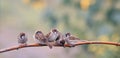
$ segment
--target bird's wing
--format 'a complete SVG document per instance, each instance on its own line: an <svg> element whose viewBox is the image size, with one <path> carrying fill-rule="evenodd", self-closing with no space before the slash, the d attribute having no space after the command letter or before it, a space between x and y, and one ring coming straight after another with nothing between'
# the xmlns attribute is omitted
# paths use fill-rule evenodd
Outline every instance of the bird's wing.
<svg viewBox="0 0 120 58"><path fill-rule="evenodd" d="M58 36L56 40L64 40L64 35L63 37L62 33L58 32Z"/></svg>
<svg viewBox="0 0 120 58"><path fill-rule="evenodd" d="M49 33L44 36L48 38L51 32L49 32Z"/></svg>
<svg viewBox="0 0 120 58"><path fill-rule="evenodd" d="M81 40L79 38L72 36L71 35L69 39L72 40Z"/></svg>
<svg viewBox="0 0 120 58"><path fill-rule="evenodd" d="M88 40L82 40L79 38L72 36L71 35L69 39L71 40L75 40L83 42L86 42Z"/></svg>
<svg viewBox="0 0 120 58"><path fill-rule="evenodd" d="M58 35L55 41L59 40L60 39L60 35Z"/></svg>

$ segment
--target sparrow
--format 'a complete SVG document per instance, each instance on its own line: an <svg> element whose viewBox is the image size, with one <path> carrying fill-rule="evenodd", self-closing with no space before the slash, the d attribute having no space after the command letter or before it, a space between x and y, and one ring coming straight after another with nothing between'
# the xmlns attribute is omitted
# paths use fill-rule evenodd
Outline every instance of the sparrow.
<svg viewBox="0 0 120 58"><path fill-rule="evenodd" d="M80 39L76 37L71 35L71 33L66 33L65 36L65 42L71 46L69 47L75 47L75 44L72 42L76 40L77 41L86 41L84 40L80 40Z"/></svg>
<svg viewBox="0 0 120 58"><path fill-rule="evenodd" d="M65 48L65 40L63 35L61 35L59 40L56 42L61 45Z"/></svg>
<svg viewBox="0 0 120 58"><path fill-rule="evenodd" d="M44 35L42 32L43 31L39 31L35 32L34 38L36 39L39 44L47 44L48 45L50 49L52 49L52 45L50 44L49 44L48 40Z"/></svg>
<svg viewBox="0 0 120 58"><path fill-rule="evenodd" d="M52 29L46 36L50 42L56 41L59 40L60 36L60 34L58 30L56 29Z"/></svg>
<svg viewBox="0 0 120 58"><path fill-rule="evenodd" d="M64 46L65 42L65 41L62 35L58 30L54 28L55 29L53 29L45 36L47 37L49 42L56 42L56 44Z"/></svg>
<svg viewBox="0 0 120 58"><path fill-rule="evenodd" d="M25 33L21 32L18 36L18 42L20 45L21 46L25 46L27 44L27 40L28 40Z"/></svg>

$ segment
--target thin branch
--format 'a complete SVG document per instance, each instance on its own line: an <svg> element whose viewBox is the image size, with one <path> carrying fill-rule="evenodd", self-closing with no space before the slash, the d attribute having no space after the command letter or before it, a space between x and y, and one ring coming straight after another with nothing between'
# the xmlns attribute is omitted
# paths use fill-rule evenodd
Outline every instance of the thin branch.
<svg viewBox="0 0 120 58"><path fill-rule="evenodd" d="M21 48L32 47L37 47L48 46L46 45L34 43L33 44L29 44L25 46L15 46L3 49L0 50L0 53L6 52L14 50L17 50ZM78 42L75 44L75 46L89 44L104 44L111 45L120 46L120 43L114 42L108 42L96 41L89 41L81 42L82 41ZM55 44L52 44L56 47L63 47L63 46ZM65 43L65 47L70 47L70 45L66 44Z"/></svg>

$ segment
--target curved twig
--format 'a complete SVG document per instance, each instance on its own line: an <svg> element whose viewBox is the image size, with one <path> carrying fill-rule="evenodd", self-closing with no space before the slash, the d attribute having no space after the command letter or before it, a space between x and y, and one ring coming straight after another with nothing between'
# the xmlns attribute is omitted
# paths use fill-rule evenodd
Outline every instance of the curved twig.
<svg viewBox="0 0 120 58"><path fill-rule="evenodd" d="M0 53L6 52L14 50L17 50L21 48L32 47L37 47L48 46L46 44L42 45L44 44L32 43L34 44L29 44L25 46L18 46L20 45L16 46L15 46L3 49L0 50ZM89 41L81 42L82 41L78 42L75 44L75 46L89 44L104 44L111 45L120 46L120 43L114 42L108 42L96 41ZM55 44L52 44L56 47L63 47L63 46ZM70 45L66 44L65 43L65 47L70 47Z"/></svg>

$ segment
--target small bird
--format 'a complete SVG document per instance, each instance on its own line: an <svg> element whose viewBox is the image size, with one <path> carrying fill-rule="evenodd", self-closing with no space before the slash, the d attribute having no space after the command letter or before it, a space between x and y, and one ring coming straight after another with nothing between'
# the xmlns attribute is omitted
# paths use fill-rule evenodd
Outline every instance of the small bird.
<svg viewBox="0 0 120 58"><path fill-rule="evenodd" d="M61 45L65 48L65 40L63 35L61 33L60 39L56 42Z"/></svg>
<svg viewBox="0 0 120 58"><path fill-rule="evenodd" d="M52 49L52 45L48 42L48 40L44 35L42 32L43 31L37 31L34 36L35 40L36 39L38 43L43 44L47 44L48 45L50 49Z"/></svg>
<svg viewBox="0 0 120 58"><path fill-rule="evenodd" d="M80 40L80 39L72 35L70 34L72 33L67 33L64 35L68 38L70 39L68 40Z"/></svg>
<svg viewBox="0 0 120 58"><path fill-rule="evenodd" d="M18 36L18 42L20 45L21 46L25 46L27 44L27 40L28 40L25 33L21 32Z"/></svg>
<svg viewBox="0 0 120 58"><path fill-rule="evenodd" d="M60 34L60 32L56 29L52 29L51 32L49 32L46 36L50 42L56 41L59 40Z"/></svg>
<svg viewBox="0 0 120 58"><path fill-rule="evenodd" d="M65 41L68 42L66 43L70 45L70 47L74 47L76 45L72 42L76 40L77 41L86 41L84 40L80 40L80 39L76 37L71 35L71 33L66 33L65 36Z"/></svg>
<svg viewBox="0 0 120 58"><path fill-rule="evenodd" d="M50 31L52 32L50 32L45 36L47 37L49 42L55 42L60 45L64 46L65 42L63 37L61 33L56 29L55 28Z"/></svg>

